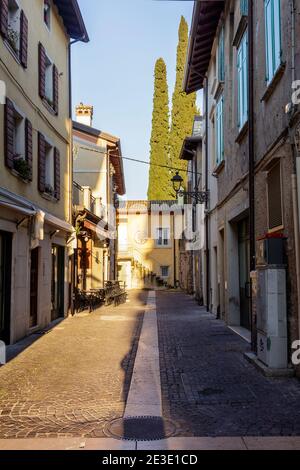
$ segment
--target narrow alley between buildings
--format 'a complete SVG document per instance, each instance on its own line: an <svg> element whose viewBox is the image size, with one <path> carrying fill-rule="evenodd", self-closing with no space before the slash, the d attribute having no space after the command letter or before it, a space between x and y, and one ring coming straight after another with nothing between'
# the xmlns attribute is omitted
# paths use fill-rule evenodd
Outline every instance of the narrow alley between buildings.
<svg viewBox="0 0 300 470"><path fill-rule="evenodd" d="M80 313L57 324L54 328L39 335L35 341L0 369L0 448L12 448L18 438L18 447L27 446L42 448L52 442L55 448L105 445L108 439L121 449L131 445L131 435L126 435L126 427L117 426L121 418L151 416L162 421L164 429L156 435L162 443L164 438L169 438L167 448L180 448L180 443L199 438L196 445L201 448L200 439L213 441L209 446L235 449L262 446L264 441L256 438L274 439L274 447L283 435L290 449L299 444L300 426L300 382L295 378L265 378L243 355L250 350L250 345L216 318L197 305L191 297L175 291L162 291L133 290L126 303L117 307L103 307L91 313ZM149 430L145 424L137 441L147 440ZM9 348L10 355L20 348L20 344Z"/></svg>

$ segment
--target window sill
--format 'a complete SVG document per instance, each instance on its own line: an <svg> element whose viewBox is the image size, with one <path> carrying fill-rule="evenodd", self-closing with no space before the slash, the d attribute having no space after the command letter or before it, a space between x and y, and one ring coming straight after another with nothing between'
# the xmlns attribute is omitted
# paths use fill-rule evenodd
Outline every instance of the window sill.
<svg viewBox="0 0 300 470"><path fill-rule="evenodd" d="M280 65L270 83L269 83L265 92L261 99L261 102L265 101L266 102L267 102L273 93L277 85L281 79L284 74L286 66L286 62L285 62Z"/></svg>
<svg viewBox="0 0 300 470"><path fill-rule="evenodd" d="M58 112L57 114L56 111L54 109L48 102L44 97L42 100L42 101L44 105L47 109L53 116L57 116Z"/></svg>
<svg viewBox="0 0 300 470"><path fill-rule="evenodd" d="M12 56L18 64L18 65L22 65L19 58L18 52L16 52L10 44L7 39L4 39L4 43L6 47Z"/></svg>
<svg viewBox="0 0 300 470"><path fill-rule="evenodd" d="M240 130L236 139L235 142L240 145L244 139L248 132L248 119Z"/></svg>
<svg viewBox="0 0 300 470"><path fill-rule="evenodd" d="M272 229L268 229L268 234L272 234L283 231L284 229L284 225L279 225L281 226L278 226Z"/></svg>
<svg viewBox="0 0 300 470"><path fill-rule="evenodd" d="M218 84L215 92L213 96L215 101L218 101L220 97L223 93L224 89L224 83L226 82L222 81L218 81Z"/></svg>
<svg viewBox="0 0 300 470"><path fill-rule="evenodd" d="M51 202L58 202L57 198L45 192L40 194L43 196L42 197L47 200Z"/></svg>
<svg viewBox="0 0 300 470"><path fill-rule="evenodd" d="M10 170L12 175L13 175L25 184L29 184L31 182L30 179L25 179L27 178L22 177L22 175L15 170L13 169Z"/></svg>
<svg viewBox="0 0 300 470"><path fill-rule="evenodd" d="M225 161L224 159L218 164L217 164L213 171L212 175L219 176L219 175L221 172L225 167Z"/></svg>

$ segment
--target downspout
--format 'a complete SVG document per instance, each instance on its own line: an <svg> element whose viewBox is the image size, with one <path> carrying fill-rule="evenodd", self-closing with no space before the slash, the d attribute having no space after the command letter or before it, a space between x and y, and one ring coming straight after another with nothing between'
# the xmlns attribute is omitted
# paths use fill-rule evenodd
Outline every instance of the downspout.
<svg viewBox="0 0 300 470"><path fill-rule="evenodd" d="M208 313L210 310L210 265L209 234L209 203L208 198L206 198L205 207L205 227L206 249L206 307ZM205 99L206 105L205 103L206 124L205 122L206 130L205 153L205 186L207 193L209 189L208 157L208 150L209 146L208 139L208 78L206 75L205 80Z"/></svg>
<svg viewBox="0 0 300 470"><path fill-rule="evenodd" d="M253 6L254 8L253 0L248 0L248 75L249 112L248 123L249 128L248 133L249 157L249 220L250 242L250 271L253 272L256 270L256 253L255 230L255 171L254 148L254 23ZM256 318L253 317L253 308L252 287L250 290L250 311L251 317L250 321L251 329L251 336L252 350L256 351L257 347L256 334Z"/></svg>
<svg viewBox="0 0 300 470"><path fill-rule="evenodd" d="M73 159L73 136L72 113L72 78L71 55L71 46L81 40L69 41L68 48L68 65L69 99L69 108L70 130L71 139L70 158L70 179L69 183L70 187L70 196L71 200L70 207L70 214L69 212L70 223L73 224L73 219L72 221L73 213ZM77 250L76 249L74 253L71 257L71 300L70 305L71 311L71 315L75 314L74 298L75 286L76 282L75 278Z"/></svg>
<svg viewBox="0 0 300 470"><path fill-rule="evenodd" d="M291 131L291 121L289 124L289 131L291 143L293 159L293 172L291 176L292 190L293 213L294 225L295 251L296 271L297 293L297 302L298 324L298 338L300 338L300 239L299 232L300 228L299 213L299 201L298 197L299 193L299 180L298 176L299 166L298 161L299 159L293 138L293 134ZM291 39L292 69L291 77L292 79L292 83L296 81L295 62L296 39L295 24L295 13L296 9L295 4L295 0L291 0L291 13L292 29L291 33L292 37Z"/></svg>

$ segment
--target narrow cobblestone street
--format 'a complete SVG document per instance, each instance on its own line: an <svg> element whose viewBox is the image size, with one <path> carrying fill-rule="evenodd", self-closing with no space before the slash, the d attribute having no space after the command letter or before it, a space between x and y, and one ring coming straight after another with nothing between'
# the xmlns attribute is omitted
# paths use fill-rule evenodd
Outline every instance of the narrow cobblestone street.
<svg viewBox="0 0 300 470"><path fill-rule="evenodd" d="M25 438L64 438L71 437L102 438L107 437L104 430L106 424L124 414L128 394L144 317L147 313L147 291L132 291L127 303L118 307L104 307L91 314L85 312L62 322L40 338L14 359L0 369L0 439ZM263 376L242 356L251 346L213 317L197 306L192 298L180 293L157 291L156 295L162 411L162 415L176 424L176 436L230 437L239 436L300 436L300 382L296 379L270 379Z"/></svg>

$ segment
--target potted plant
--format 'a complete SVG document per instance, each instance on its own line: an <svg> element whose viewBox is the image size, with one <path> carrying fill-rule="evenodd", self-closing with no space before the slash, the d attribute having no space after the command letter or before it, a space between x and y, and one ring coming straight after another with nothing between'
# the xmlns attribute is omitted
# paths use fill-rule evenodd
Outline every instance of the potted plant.
<svg viewBox="0 0 300 470"><path fill-rule="evenodd" d="M14 170L25 180L29 180L31 176L31 169L27 161L18 154L14 156Z"/></svg>
<svg viewBox="0 0 300 470"><path fill-rule="evenodd" d="M15 53L18 53L19 37L20 37L18 32L10 26L7 31L7 40L10 46L11 46Z"/></svg>

